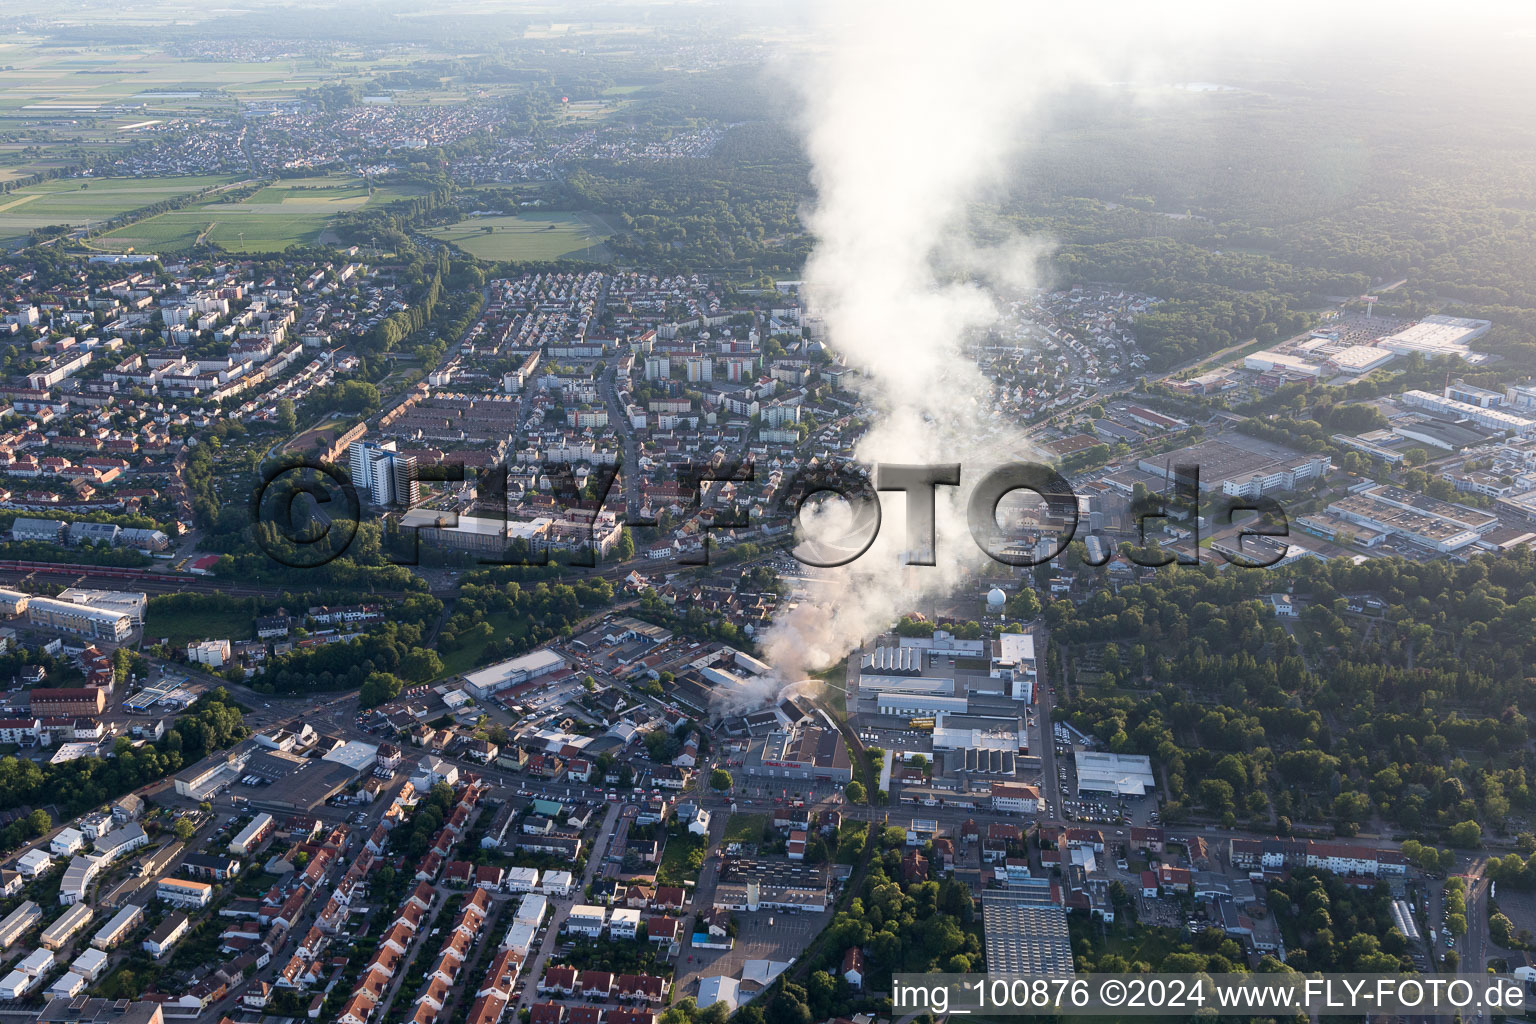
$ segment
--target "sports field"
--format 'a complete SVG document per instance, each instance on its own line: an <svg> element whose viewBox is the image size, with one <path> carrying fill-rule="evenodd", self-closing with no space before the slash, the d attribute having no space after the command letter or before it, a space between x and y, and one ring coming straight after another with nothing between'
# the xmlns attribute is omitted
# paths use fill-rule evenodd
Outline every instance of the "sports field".
<svg viewBox="0 0 1536 1024"><path fill-rule="evenodd" d="M227 177L195 176L138 178L77 178L52 180L0 195L0 243L11 244L24 240L31 229L62 224L78 226L105 219L164 200L193 193L234 180Z"/></svg>
<svg viewBox="0 0 1536 1024"><path fill-rule="evenodd" d="M508 216L475 217L444 227L432 229L429 233L455 244L476 257L491 260L532 261L571 258L604 260L609 256L601 243L613 233L598 216L582 213L544 211Z"/></svg>
<svg viewBox="0 0 1536 1024"><path fill-rule="evenodd" d="M357 176L336 176L283 180L237 202L220 201L219 197L126 226L92 241L95 247L112 251L132 250L143 252L187 250L200 241L209 241L235 252L279 252L291 246L318 243L335 216L370 204L385 203L414 194L414 188L383 185L375 186L370 196L368 185Z"/></svg>

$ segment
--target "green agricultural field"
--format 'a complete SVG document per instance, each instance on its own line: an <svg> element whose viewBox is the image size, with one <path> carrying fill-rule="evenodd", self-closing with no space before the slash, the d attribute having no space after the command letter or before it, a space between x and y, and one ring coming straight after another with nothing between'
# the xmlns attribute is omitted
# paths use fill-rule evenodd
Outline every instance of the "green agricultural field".
<svg viewBox="0 0 1536 1024"><path fill-rule="evenodd" d="M434 236L453 243L472 255L490 260L533 261L572 258L603 260L607 258L607 250L601 243L613 233L598 216L580 213L543 211L507 216L467 218L459 223L430 230Z"/></svg>
<svg viewBox="0 0 1536 1024"><path fill-rule="evenodd" d="M181 210L172 211L119 229L92 241L95 247L112 251L184 250L205 239L235 252L278 252L290 246L319 243L329 224L337 215L371 204L385 203L416 194L413 188L387 185L375 186L371 197L366 182L354 176L337 176L282 180L238 202L225 202L216 197Z"/></svg>
<svg viewBox="0 0 1536 1024"><path fill-rule="evenodd" d="M143 178L77 178L52 180L0 195L0 243L13 243L24 239L31 229L61 224L80 225L110 218L135 209L232 181L229 177L199 176L172 176Z"/></svg>

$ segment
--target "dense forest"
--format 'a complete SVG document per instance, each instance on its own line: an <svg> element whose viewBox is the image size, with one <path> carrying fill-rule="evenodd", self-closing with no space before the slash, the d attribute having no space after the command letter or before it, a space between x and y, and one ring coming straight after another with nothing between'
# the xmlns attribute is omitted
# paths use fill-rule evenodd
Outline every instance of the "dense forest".
<svg viewBox="0 0 1536 1024"><path fill-rule="evenodd" d="M1529 552L1501 557L1477 556L1464 565L1380 558L1362 562L1304 560L1284 570L1161 569L1152 582L1115 589L1106 581L1079 605L1057 600L1046 607L1054 648L1071 697L1065 708L1074 723L1101 736L1112 749L1152 755L1172 798L1169 821L1195 816L1284 832L1295 826L1329 824L1344 835L1377 821L1409 835L1475 847L1484 833L1519 831L1532 811L1531 678L1536 675L1536 567ZM1267 594L1287 592L1304 605L1295 631L1288 629L1263 602Z"/></svg>

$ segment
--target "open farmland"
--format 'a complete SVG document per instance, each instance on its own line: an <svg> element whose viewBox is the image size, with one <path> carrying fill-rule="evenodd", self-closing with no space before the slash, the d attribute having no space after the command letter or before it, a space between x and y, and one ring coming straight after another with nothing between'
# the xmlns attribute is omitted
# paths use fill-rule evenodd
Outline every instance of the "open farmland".
<svg viewBox="0 0 1536 1024"><path fill-rule="evenodd" d="M237 202L225 202L216 197L181 210L172 211L122 228L94 240L95 247L112 251L184 250L204 239L231 251L250 252L282 251L290 246L317 243L335 216L371 203L385 203L414 194L413 189L375 185L370 196L368 184L352 175L283 180Z"/></svg>
<svg viewBox="0 0 1536 1024"><path fill-rule="evenodd" d="M0 243L13 244L24 240L31 229L62 224L77 226L108 219L132 210L229 182L233 178L208 176L174 176L151 178L77 178L52 180L0 195Z"/></svg>

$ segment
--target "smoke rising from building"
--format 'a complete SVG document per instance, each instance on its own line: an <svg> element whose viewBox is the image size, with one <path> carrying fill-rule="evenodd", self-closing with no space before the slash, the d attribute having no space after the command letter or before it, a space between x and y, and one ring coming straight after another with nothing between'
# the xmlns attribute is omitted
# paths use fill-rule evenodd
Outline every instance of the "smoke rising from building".
<svg viewBox="0 0 1536 1024"><path fill-rule="evenodd" d="M1047 61L1029 60L1028 51L1042 49L1030 15L1009 3L972 4L938 18L931 6L860 3L833 6L828 15L827 50L802 77L803 132L817 198L807 220L818 242L805 270L804 300L824 320L832 348L860 373L860 397L875 415L855 454L860 463L963 463L961 487L938 487L936 565L903 567L906 529L903 498L891 494L876 545L850 566L822 572L832 580L816 597L782 613L762 638L768 659L787 681L835 662L919 600L951 592L967 569L986 561L966 529L963 498L990 466L1034 454L1024 433L990 415L991 386L966 351L966 342L998 319L1002 300L1038 284L1038 260L1050 247L1044 240L1013 236L981 246L969 230L974 208L1002 187L1042 97L1070 76L1070 62L1060 52Z"/></svg>

